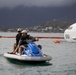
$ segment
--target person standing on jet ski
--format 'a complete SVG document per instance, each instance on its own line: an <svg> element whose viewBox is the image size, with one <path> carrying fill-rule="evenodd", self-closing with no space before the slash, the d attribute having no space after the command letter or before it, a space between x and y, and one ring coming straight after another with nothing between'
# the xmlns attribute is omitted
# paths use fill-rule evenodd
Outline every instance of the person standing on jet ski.
<svg viewBox="0 0 76 75"><path fill-rule="evenodd" d="M22 53L23 49L27 47L27 44L31 41L38 41L39 39L32 36L28 35L26 30L24 30L20 33L22 33L22 35L19 41L19 42L18 46L20 55L22 55ZM16 53L18 51L16 50L13 52Z"/></svg>

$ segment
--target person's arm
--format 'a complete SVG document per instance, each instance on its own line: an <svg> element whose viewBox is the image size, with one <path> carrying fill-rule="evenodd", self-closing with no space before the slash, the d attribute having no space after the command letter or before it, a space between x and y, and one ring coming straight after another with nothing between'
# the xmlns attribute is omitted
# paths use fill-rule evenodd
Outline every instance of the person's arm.
<svg viewBox="0 0 76 75"><path fill-rule="evenodd" d="M39 41L39 38L35 38L36 41Z"/></svg>
<svg viewBox="0 0 76 75"><path fill-rule="evenodd" d="M16 45L18 45L18 40L19 42L18 37L18 33L16 36Z"/></svg>
<svg viewBox="0 0 76 75"><path fill-rule="evenodd" d="M33 37L34 36L29 36L29 38L33 41L39 41L39 38Z"/></svg>

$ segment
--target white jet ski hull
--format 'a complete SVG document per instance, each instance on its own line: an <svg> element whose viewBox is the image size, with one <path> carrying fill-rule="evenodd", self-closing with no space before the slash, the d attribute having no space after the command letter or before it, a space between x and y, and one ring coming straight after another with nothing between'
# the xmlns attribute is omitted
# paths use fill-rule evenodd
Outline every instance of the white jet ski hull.
<svg viewBox="0 0 76 75"><path fill-rule="evenodd" d="M22 61L48 61L52 60L52 57L48 55L43 54L45 55L42 57L31 57L24 55L18 55L6 53L4 53L4 57L11 59L14 59Z"/></svg>

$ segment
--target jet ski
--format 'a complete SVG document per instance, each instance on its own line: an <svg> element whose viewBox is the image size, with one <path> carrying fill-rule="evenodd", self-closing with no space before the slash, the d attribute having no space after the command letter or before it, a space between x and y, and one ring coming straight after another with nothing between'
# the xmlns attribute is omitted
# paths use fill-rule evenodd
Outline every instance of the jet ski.
<svg viewBox="0 0 76 75"><path fill-rule="evenodd" d="M30 42L27 46L23 51L23 55L19 55L19 53L13 54L8 53L10 52L4 53L4 57L11 59L13 59L21 61L27 61L40 62L42 62L49 61L53 58L50 56L42 53L41 46L36 44L35 42Z"/></svg>

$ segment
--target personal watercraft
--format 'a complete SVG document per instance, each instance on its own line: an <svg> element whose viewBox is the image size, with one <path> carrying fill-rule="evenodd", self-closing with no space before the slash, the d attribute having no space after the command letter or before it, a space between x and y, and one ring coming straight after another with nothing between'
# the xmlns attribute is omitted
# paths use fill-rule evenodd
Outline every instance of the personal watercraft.
<svg viewBox="0 0 76 75"><path fill-rule="evenodd" d="M11 59L13 59L21 61L31 61L38 62L36 61L41 62L49 61L53 58L50 56L42 53L41 46L36 44L35 42L30 42L27 46L23 51L23 55L19 55L19 53L13 54L8 53L10 52L4 53L4 57Z"/></svg>

